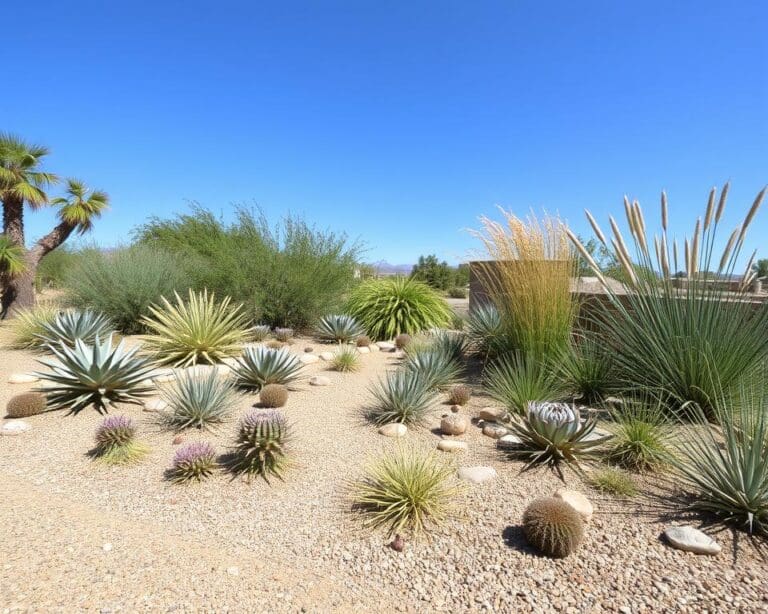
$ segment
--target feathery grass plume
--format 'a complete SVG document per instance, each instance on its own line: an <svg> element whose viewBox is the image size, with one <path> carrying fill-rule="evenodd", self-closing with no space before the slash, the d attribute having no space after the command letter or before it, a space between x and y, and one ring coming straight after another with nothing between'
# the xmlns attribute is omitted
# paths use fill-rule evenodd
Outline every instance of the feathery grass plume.
<svg viewBox="0 0 768 614"><path fill-rule="evenodd" d="M411 446L404 445L369 462L362 477L349 485L353 509L363 515L365 526L386 529L390 535L407 530L418 536L432 525L439 526L451 517L453 509L452 501L463 491L455 476L455 468L432 452L422 452Z"/></svg>
<svg viewBox="0 0 768 614"><path fill-rule="evenodd" d="M207 374L199 374L184 370L177 371L175 378L161 389L161 396L169 408L157 414L160 423L172 429L179 431L189 428L206 429L214 429L226 421L236 406L240 398L234 383L228 378L222 378L216 369L211 368Z"/></svg>
<svg viewBox="0 0 768 614"><path fill-rule="evenodd" d="M614 254L626 270L642 269L665 273L661 276L630 275L628 292L620 292L607 284L603 284L609 302L594 315L594 323L599 326L607 349L613 353L618 385L631 396L651 389L664 398L672 409L694 402L708 412L717 391L711 383L718 382L727 395L743 378L749 378L768 356L768 305L755 305L750 302L746 285L734 292L718 280L731 279L742 254L745 230L759 209L765 190L756 197L744 220L731 235L721 255L715 251L725 199L726 185L714 214L705 212L704 220L710 219L709 225L697 220L693 236L685 239L685 280L679 280L668 273L663 261L665 250L656 258L635 241L632 260L616 238L612 242ZM662 226L667 227L667 200L662 195ZM676 271L678 267L678 247L676 239L672 244ZM709 193L706 209L714 200Z"/></svg>
<svg viewBox="0 0 768 614"><path fill-rule="evenodd" d="M8 325L11 335L11 341L8 346L14 349L40 349L44 343L41 338L45 331L60 313L59 309L47 303L41 303L31 308L18 310L14 318L8 321Z"/></svg>
<svg viewBox="0 0 768 614"><path fill-rule="evenodd" d="M576 276L577 258L570 245L565 224L557 218L545 215L541 220L532 215L525 220L520 219L510 212L500 209L505 224L493 221L485 217L480 218L482 229L473 233L482 243L489 261L479 263L485 288L500 316L503 335L509 339L508 345L515 349L542 357L557 353L567 346L576 311L570 288L571 278Z"/></svg>
<svg viewBox="0 0 768 614"><path fill-rule="evenodd" d="M201 294L190 289L186 302L177 292L173 304L163 297L161 306L150 306L151 317L142 319L144 324L153 334L143 336L146 349L164 364L171 364L175 367L185 367L198 364L217 364L225 358L236 356L241 350L248 333L245 327L246 318L240 306L231 307L229 296L217 302L214 294L209 294L205 289Z"/></svg>

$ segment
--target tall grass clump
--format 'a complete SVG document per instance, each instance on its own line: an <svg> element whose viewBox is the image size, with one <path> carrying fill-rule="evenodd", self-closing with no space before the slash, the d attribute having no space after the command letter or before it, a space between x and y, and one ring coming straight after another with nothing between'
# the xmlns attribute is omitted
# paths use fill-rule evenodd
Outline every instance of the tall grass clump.
<svg viewBox="0 0 768 614"><path fill-rule="evenodd" d="M347 310L365 329L372 338L382 340L392 339L402 334L412 335L433 328L450 326L452 312L446 301L433 289L424 283L410 278L398 276L384 279L373 279L365 281L351 292L347 306Z"/></svg>
<svg viewBox="0 0 768 614"><path fill-rule="evenodd" d="M60 309L48 303L41 303L31 308L18 310L14 318L6 322L10 332L10 338L9 347L16 349L38 349L42 346L41 336L44 332L53 322L60 313Z"/></svg>
<svg viewBox="0 0 768 614"><path fill-rule="evenodd" d="M748 260L740 286L730 289L725 283L735 278L737 263L742 255L746 233L764 198L765 188L758 194L743 220L723 243L720 237L721 225L729 188L727 183L718 197L716 188L711 189L703 216L696 219L691 236L680 241L669 236L668 206L665 194L661 198L661 230L650 237L640 205L625 198L624 205L630 240L626 242L615 219L609 218L613 236L609 241L589 212L588 218L600 243L613 254L622 267L627 281L623 291L607 284L598 266L575 235L568 235L604 286L609 301L593 318L603 333L602 338L615 363L619 382L627 392L634 393L651 390L668 399L672 408L682 408L694 402L706 412L713 412L713 401L720 392L731 394L745 378L750 379L768 356L768 304L756 305L749 300L748 287L754 276L752 269L754 255ZM637 270L652 270L656 276L640 275Z"/></svg>
<svg viewBox="0 0 768 614"><path fill-rule="evenodd" d="M90 248L79 253L72 269L64 273L62 284L64 289L66 303L78 309L91 309L104 314L111 320L118 331L127 334L147 332L143 318L149 315L151 305L157 303L164 296L173 296L174 292L184 292L191 284L187 264L183 258L163 250L142 246L134 246L109 252Z"/></svg>
<svg viewBox="0 0 768 614"><path fill-rule="evenodd" d="M589 405L599 405L613 392L615 385L613 360L610 352L591 335L581 335L579 339L575 342L560 355L552 360L554 368L559 372L559 376L566 382L580 402Z"/></svg>
<svg viewBox="0 0 768 614"><path fill-rule="evenodd" d="M576 275L577 259L569 243L565 225L558 219L546 215L541 221L532 215L525 221L502 209L503 224L481 217L482 230L474 233L484 246L488 260L479 263L485 289L499 315L505 349L514 350L542 358L557 354L567 348L577 309L571 293L571 278Z"/></svg>
<svg viewBox="0 0 768 614"><path fill-rule="evenodd" d="M614 421L610 428L613 438L607 452L607 459L624 468L637 472L652 472L660 469L668 463L674 450L673 426L660 401L648 399L630 399L613 412Z"/></svg>

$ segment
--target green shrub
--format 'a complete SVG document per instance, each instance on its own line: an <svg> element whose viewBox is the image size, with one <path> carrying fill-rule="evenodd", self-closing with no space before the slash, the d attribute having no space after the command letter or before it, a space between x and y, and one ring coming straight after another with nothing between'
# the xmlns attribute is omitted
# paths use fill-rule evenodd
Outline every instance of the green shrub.
<svg viewBox="0 0 768 614"><path fill-rule="evenodd" d="M74 268L67 272L64 279L65 301L77 309L91 309L102 313L112 321L116 329L125 334L145 333L143 318L149 315L149 309L152 304L159 302L161 297L184 291L190 287L191 281L187 272L189 264L182 258L162 250L143 246L136 246L109 252L94 250L86 250L76 259Z"/></svg>
<svg viewBox="0 0 768 614"><path fill-rule="evenodd" d="M614 422L611 429L613 437L607 453L610 461L632 471L645 472L655 471L667 464L673 448L673 431L660 403L651 401L628 400L625 405L614 411Z"/></svg>
<svg viewBox="0 0 768 614"><path fill-rule="evenodd" d="M370 389L375 399L374 404L368 411L368 418L376 424L383 424L391 422L400 422L406 424L418 424L424 421L428 412L433 408L436 398L429 381L405 370L399 370L388 374L385 380L380 380Z"/></svg>
<svg viewBox="0 0 768 614"><path fill-rule="evenodd" d="M260 325L255 326L251 328L251 338L256 342L261 342L267 339L271 332L271 328L267 325Z"/></svg>
<svg viewBox="0 0 768 614"><path fill-rule="evenodd" d="M65 244L58 247L44 256L40 261L36 270L36 286L39 291L45 288L58 288L63 286L69 272L79 266L81 257L91 250L83 250L77 251L69 247Z"/></svg>
<svg viewBox="0 0 768 614"><path fill-rule="evenodd" d="M553 497L546 497L533 500L527 508L523 517L523 531L529 543L543 553L556 558L563 558L573 553L579 546L583 540L584 532L583 520L575 509L563 500Z"/></svg>
<svg viewBox="0 0 768 614"><path fill-rule="evenodd" d="M232 368L236 383L242 388L258 391L267 384L281 384L285 385L295 380L301 371L302 364L297 356L286 349L274 349L261 347L247 347L241 356Z"/></svg>
<svg viewBox="0 0 768 614"><path fill-rule="evenodd" d="M451 311L446 302L432 289L424 283L402 277L366 280L352 291L346 310L357 319L373 339L391 339L401 334L413 334L433 328L448 326L451 321Z"/></svg>
<svg viewBox="0 0 768 614"><path fill-rule="evenodd" d="M10 330L11 338L10 347L14 349L39 349L41 345L40 336L44 331L56 318L60 314L60 309L47 303L40 303L33 307L17 311L15 317L7 321Z"/></svg>
<svg viewBox="0 0 768 614"><path fill-rule="evenodd" d="M363 476L351 485L351 496L353 508L364 515L366 526L385 528L392 534L406 530L418 534L427 529L430 523L438 526L447 520L452 512L452 502L461 491L455 479L455 468L439 460L434 453L424 453L409 447L400 447L393 453L388 453L369 463Z"/></svg>
<svg viewBox="0 0 768 614"><path fill-rule="evenodd" d="M622 470L614 468L605 468L594 472L589 477L589 484L595 489L615 496L626 497L634 497L637 493L637 488L630 474Z"/></svg>
<svg viewBox="0 0 768 614"><path fill-rule="evenodd" d="M467 293L466 288L460 287L454 287L449 289L448 294L450 298L457 299L463 299L467 298Z"/></svg>
<svg viewBox="0 0 768 614"><path fill-rule="evenodd" d="M231 307L229 296L217 303L215 296L205 291L198 293L190 291L186 302L176 293L174 305L163 297L161 306L150 306L150 315L142 320L145 326L152 333L143 337L145 349L163 364L171 364L176 367L184 367L200 363L215 364L226 358L238 355L247 336L245 325L245 317L239 306Z"/></svg>
<svg viewBox="0 0 768 614"><path fill-rule="evenodd" d="M46 410L46 397L42 393L36 392L28 392L15 395L9 399L6 408L7 417L12 418L22 418L39 414Z"/></svg>
<svg viewBox="0 0 768 614"><path fill-rule="evenodd" d="M228 378L223 378L214 367L208 373L198 374L191 370L179 370L175 372L175 378L161 389L161 397L167 404L168 408L158 414L159 421L164 425L177 431L189 428L206 429L213 429L226 421L236 407L240 397L233 383Z"/></svg>
<svg viewBox="0 0 768 614"><path fill-rule="evenodd" d="M331 365L334 370L345 373L358 371L360 367L360 354L356 349L350 346L341 346L335 353Z"/></svg>

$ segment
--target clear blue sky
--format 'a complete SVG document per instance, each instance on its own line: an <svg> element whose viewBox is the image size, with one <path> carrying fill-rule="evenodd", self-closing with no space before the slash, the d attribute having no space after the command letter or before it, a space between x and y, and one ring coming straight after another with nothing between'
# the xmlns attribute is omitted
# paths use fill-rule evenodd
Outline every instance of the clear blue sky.
<svg viewBox="0 0 768 614"><path fill-rule="evenodd" d="M579 233L588 230L581 210L589 207L600 220L620 211L623 193L639 198L647 213L656 211L660 189L668 189L673 220L691 228L711 186L732 179L731 215L734 223L768 179L768 2L479 1L149 2L16 2L2 33L5 87L0 100L0 128L51 146L50 170L76 176L110 192L114 204L92 235L104 246L127 240L129 230L149 215L172 215L193 199L226 214L235 202L255 200L274 218L289 210L368 242L368 259L407 263L430 251L455 263L476 245L464 230L499 204L523 214L532 207L561 213ZM50 212L30 217L30 234L41 235L52 222ZM751 233L756 247L768 229L768 205Z"/></svg>

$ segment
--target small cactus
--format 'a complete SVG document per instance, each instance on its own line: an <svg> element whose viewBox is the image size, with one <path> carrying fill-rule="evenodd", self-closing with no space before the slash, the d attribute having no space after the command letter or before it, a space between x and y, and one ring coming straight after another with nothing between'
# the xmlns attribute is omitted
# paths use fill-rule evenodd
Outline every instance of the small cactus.
<svg viewBox="0 0 768 614"><path fill-rule="evenodd" d="M236 474L243 474L250 478L254 476L260 476L267 480L271 475L281 478L287 463L286 450L286 444L289 437L289 425L281 412L275 409L254 410L245 415L241 421L233 452L233 457L230 468Z"/></svg>
<svg viewBox="0 0 768 614"><path fill-rule="evenodd" d="M411 336L404 333L397 336L394 341L396 348L401 350L407 347L407 346L412 340Z"/></svg>
<svg viewBox="0 0 768 614"><path fill-rule="evenodd" d="M22 418L40 414L46 409L46 398L42 393L36 392L28 392L13 396L8 402L6 408L6 413L9 418Z"/></svg>
<svg viewBox="0 0 768 614"><path fill-rule="evenodd" d="M185 483L193 480L201 481L211 476L217 465L215 448L207 442L190 442L178 449L174 457L172 467L170 471L170 479L177 483Z"/></svg>
<svg viewBox="0 0 768 614"><path fill-rule="evenodd" d="M552 497L538 498L530 503L523 516L523 531L529 543L543 553L556 558L565 558L576 550L582 541L584 532L584 524L580 515L571 505L560 499Z"/></svg>
<svg viewBox="0 0 768 614"><path fill-rule="evenodd" d="M277 341L285 342L289 342L293 338L294 334L294 330L290 328L275 328L274 332L274 336Z"/></svg>
<svg viewBox="0 0 768 614"><path fill-rule="evenodd" d="M107 416L98 427L95 436L96 447L94 456L110 464L120 464L136 461L146 454L147 448L135 440L136 426L130 417L122 415Z"/></svg>
<svg viewBox="0 0 768 614"><path fill-rule="evenodd" d="M370 346L372 342L369 336L365 335L361 335L356 339L356 343L357 347L366 347Z"/></svg>
<svg viewBox="0 0 768 614"><path fill-rule="evenodd" d="M269 335L271 331L269 325L255 325L251 330L251 335L254 341L259 342L264 341Z"/></svg>
<svg viewBox="0 0 768 614"><path fill-rule="evenodd" d="M451 388L449 395L449 403L452 405L458 405L462 406L467 404L471 397L471 388L466 385L460 384Z"/></svg>
<svg viewBox="0 0 768 614"><path fill-rule="evenodd" d="M288 391L286 387L280 384L268 384L262 388L259 394L259 399L262 406L268 408L277 408L282 407L287 403L288 397Z"/></svg>

